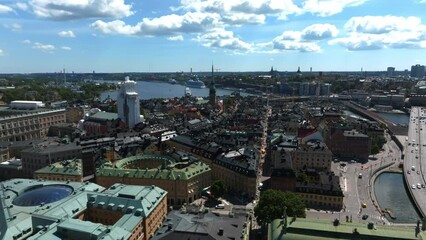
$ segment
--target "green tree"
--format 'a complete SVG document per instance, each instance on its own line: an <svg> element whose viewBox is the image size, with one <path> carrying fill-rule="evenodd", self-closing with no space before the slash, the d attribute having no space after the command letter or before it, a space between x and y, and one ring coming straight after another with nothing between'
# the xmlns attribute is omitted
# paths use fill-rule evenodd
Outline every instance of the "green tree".
<svg viewBox="0 0 426 240"><path fill-rule="evenodd" d="M227 187L224 181L222 180L216 180L211 186L210 191L212 195L216 198L222 197L227 191Z"/></svg>
<svg viewBox="0 0 426 240"><path fill-rule="evenodd" d="M282 218L284 213L284 208L286 207L287 216L306 217L305 209L305 205L303 199L296 193L279 191L277 190L267 190L261 194L260 199L257 205L254 210L254 214L257 220L260 225L264 226L270 222L275 219Z"/></svg>
<svg viewBox="0 0 426 240"><path fill-rule="evenodd" d="M305 172L300 171L300 172L297 173L297 179L296 177L297 182L302 182L300 183L308 182L308 177Z"/></svg>

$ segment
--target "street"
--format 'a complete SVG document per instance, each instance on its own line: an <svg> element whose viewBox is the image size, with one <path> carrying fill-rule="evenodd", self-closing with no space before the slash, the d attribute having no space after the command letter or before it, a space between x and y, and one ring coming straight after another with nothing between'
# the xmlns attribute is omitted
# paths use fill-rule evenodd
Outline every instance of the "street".
<svg viewBox="0 0 426 240"><path fill-rule="evenodd" d="M389 224L386 218L382 217L381 211L375 200L372 185L374 183L372 177L377 176L376 171L385 166L396 165L397 167L401 160L400 159L401 153L397 145L390 138L387 134L386 138L387 142L380 153L375 155L376 160L371 160L365 164L345 162L332 162L332 169L340 178L341 187L344 193L344 208L339 212L308 210L307 214L308 217L332 219L338 218L342 221L346 221L346 215L350 219L352 216L352 221L361 222L374 222L377 224ZM367 219L361 219L364 214L368 215ZM365 208L361 207L364 202Z"/></svg>

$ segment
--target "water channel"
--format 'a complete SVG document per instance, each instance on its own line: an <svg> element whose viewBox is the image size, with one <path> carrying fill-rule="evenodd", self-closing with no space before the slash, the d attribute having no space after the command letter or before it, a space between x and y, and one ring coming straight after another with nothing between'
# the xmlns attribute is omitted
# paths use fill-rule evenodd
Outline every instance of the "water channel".
<svg viewBox="0 0 426 240"><path fill-rule="evenodd" d="M185 93L186 86L178 84L173 84L161 82L136 81L136 88L140 99L164 98L168 98L183 97ZM196 88L190 88L192 96L201 97L205 97L209 95L209 88L202 88L204 89ZM101 94L100 99L103 100L109 96L112 99L116 99L119 91L106 91ZM217 96L231 95L235 91L227 89L223 89L217 88ZM118 81L107 81L99 80L96 82L103 83L118 83ZM243 96L251 95L240 91L240 93Z"/></svg>
<svg viewBox="0 0 426 240"><path fill-rule="evenodd" d="M376 198L381 209L390 208L396 216L396 219L390 219L388 216L388 221L395 223L416 223L420 218L418 213L410 198L409 193L405 185L402 173L394 173L384 172L377 177L374 183L374 190ZM395 123L403 125L409 125L409 116L405 114L393 113L377 113L381 116ZM344 114L355 118L364 119L360 116L350 111L344 111Z"/></svg>
<svg viewBox="0 0 426 240"><path fill-rule="evenodd" d="M381 209L390 208L395 213L396 219L392 219L388 218L391 222L396 223L415 223L421 218L417 212L411 201L408 193L404 183L403 176L401 173L392 173L386 172L379 175L376 179L374 183L374 189L375 195Z"/></svg>

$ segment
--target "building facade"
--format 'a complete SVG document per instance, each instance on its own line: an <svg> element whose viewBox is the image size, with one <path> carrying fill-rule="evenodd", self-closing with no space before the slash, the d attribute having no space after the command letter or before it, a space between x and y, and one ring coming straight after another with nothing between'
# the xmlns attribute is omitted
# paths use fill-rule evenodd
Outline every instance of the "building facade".
<svg viewBox="0 0 426 240"><path fill-rule="evenodd" d="M98 170L96 174L96 182L103 186L108 187L115 183L120 183L136 185L153 185L158 186L164 189L168 192L168 204L172 206L180 206L185 203L189 203L201 197L202 190L211 185L211 170L209 166L204 163L189 157L185 157L178 161L174 158L162 155L156 155L142 154L120 160L115 163L114 166L106 166Z"/></svg>
<svg viewBox="0 0 426 240"><path fill-rule="evenodd" d="M87 182L85 183L54 181L38 181L26 179L14 179L5 182L1 182L0 197L5 200L0 201L0 208L9 210L0 215L0 239L29 239L33 240L40 239L58 240L65 239L89 239L93 240L112 239L149 240L154 236L155 231L159 229L167 214L167 192L160 188L153 186L130 186L116 183L106 190L99 185ZM13 191L7 191L13 187Z"/></svg>
<svg viewBox="0 0 426 240"><path fill-rule="evenodd" d="M308 168L317 170L322 171L330 171L331 167L332 157L332 153L327 147L324 143L315 143L311 144L300 145L295 151L292 151L292 166L295 171L297 171Z"/></svg>
<svg viewBox="0 0 426 240"><path fill-rule="evenodd" d="M335 157L354 160L363 162L367 161L370 153L370 140L368 136L360 133L355 130L344 130L337 128L331 130L331 134L326 141L327 145Z"/></svg>
<svg viewBox="0 0 426 240"><path fill-rule="evenodd" d="M72 159L78 159L82 157L82 147L73 143L69 144L51 143L47 142L39 145L36 145L30 148L26 149L21 152L21 157L23 173L25 177L32 178L35 171L50 165L51 164L62 161Z"/></svg>
<svg viewBox="0 0 426 240"><path fill-rule="evenodd" d="M129 79L127 76L121 87L118 97L117 96L118 116L119 118L126 123L127 127L132 128L140 122L141 122L140 109L140 103L138 94L136 90L136 82Z"/></svg>
<svg viewBox="0 0 426 240"><path fill-rule="evenodd" d="M2 109L4 110L0 110L0 141L20 141L38 138L42 138L46 136L48 132L50 126L61 123L65 123L66 119L65 115L66 115L65 109L53 109L49 110L47 109L25 110Z"/></svg>
<svg viewBox="0 0 426 240"><path fill-rule="evenodd" d="M40 179L58 181L64 181L83 182L83 175L81 159L75 159L71 160L67 160L54 163L51 164L34 172L34 179Z"/></svg>
<svg viewBox="0 0 426 240"><path fill-rule="evenodd" d="M423 78L425 75L425 66L423 65L417 64L412 66L411 65L411 69L410 76L416 78Z"/></svg>

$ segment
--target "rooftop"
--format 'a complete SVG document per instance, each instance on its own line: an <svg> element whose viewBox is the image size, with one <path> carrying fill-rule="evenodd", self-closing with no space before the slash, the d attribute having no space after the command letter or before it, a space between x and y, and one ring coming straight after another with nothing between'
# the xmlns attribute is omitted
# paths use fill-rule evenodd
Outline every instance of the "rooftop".
<svg viewBox="0 0 426 240"><path fill-rule="evenodd" d="M167 216L166 220L153 238L151 240L158 240L162 239L167 240L182 239L213 240L247 239L242 236L245 236L245 230L247 227L248 220L245 215L236 214L232 217L225 215L216 215L211 213L201 214L183 214L176 211L172 211Z"/></svg>
<svg viewBox="0 0 426 240"><path fill-rule="evenodd" d="M319 239L317 240L326 239L354 239L353 231L356 228L359 233L359 239L366 239L370 240L381 239L418 239L415 236L413 227L383 226L377 226L373 229L368 229L365 224L357 223L349 223L341 221L338 226L334 226L330 220L323 220L307 218L297 218L294 222L290 224L291 218L287 218L289 223L285 234L282 230L283 226L282 219L277 219L272 222L269 227L269 239L274 240L308 239Z"/></svg>
<svg viewBox="0 0 426 240"><path fill-rule="evenodd" d="M202 162L198 161L187 161L177 162L172 158L167 156L159 155L141 154L135 156L123 159L115 163L115 168L110 167L106 167L102 168L97 171L96 175L101 176L112 176L134 178L148 178L176 180L180 179L187 180L192 178L200 174L210 171L210 167ZM147 168L143 169L135 168L136 169L129 168L125 168L126 166L139 161L149 161L152 160L159 160L164 163L156 168L149 169Z"/></svg>
<svg viewBox="0 0 426 240"><path fill-rule="evenodd" d="M14 179L0 183L0 239L58 240L63 239L91 239L95 240L102 239L128 239L131 235L134 228L142 221L144 217L150 214L166 195L166 191L154 186L131 186L120 184L115 184L109 189L103 192L104 188L98 185L87 182L83 183L21 179ZM87 209L92 207L103 208L113 211L123 211L123 216L111 226L80 220L76 218Z"/></svg>
<svg viewBox="0 0 426 240"><path fill-rule="evenodd" d="M48 174L67 175L78 176L82 176L82 174L81 159L74 159L72 160L67 160L54 163L47 166L36 171L35 170L35 174Z"/></svg>
<svg viewBox="0 0 426 240"><path fill-rule="evenodd" d="M102 119L109 120L114 120L118 118L118 114L117 113L103 112L99 112L95 114L90 116L90 118Z"/></svg>

